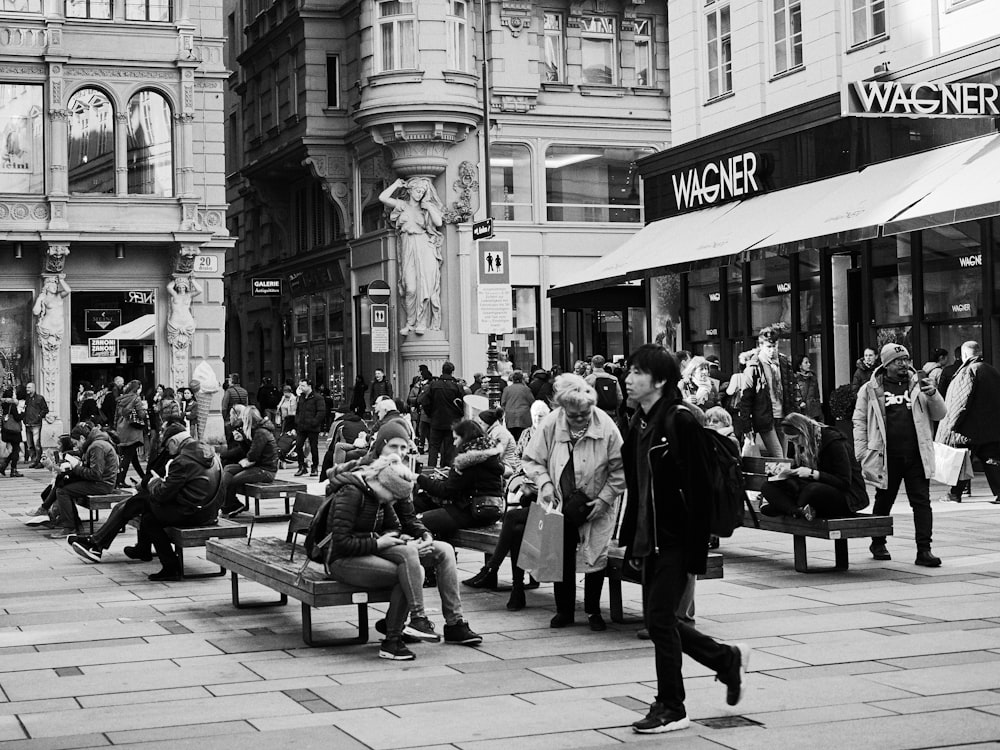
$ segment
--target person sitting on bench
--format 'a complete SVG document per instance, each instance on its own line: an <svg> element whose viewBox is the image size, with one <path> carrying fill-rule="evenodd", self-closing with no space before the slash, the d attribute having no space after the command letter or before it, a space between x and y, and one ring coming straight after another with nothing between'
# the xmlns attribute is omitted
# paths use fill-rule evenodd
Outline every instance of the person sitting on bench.
<svg viewBox="0 0 1000 750"><path fill-rule="evenodd" d="M269 420L263 418L256 407L248 406L243 413L243 422L240 430L242 434L250 436L250 445L245 457L234 463L225 466L225 471L228 476L225 500L221 512L223 516L230 517L238 515L248 509L248 505L238 500L237 495L245 493L247 485L253 483L273 483L278 467L278 451L273 430L274 426Z"/></svg>
<svg viewBox="0 0 1000 750"><path fill-rule="evenodd" d="M854 455L853 447L839 430L824 425L799 413L792 413L785 417L780 425L785 437L795 447L792 468L784 471L766 483L761 493L764 501L760 509L761 514L771 516L785 515L804 518L808 520L849 516L866 507L869 503L860 465Z"/></svg>
<svg viewBox="0 0 1000 750"><path fill-rule="evenodd" d="M119 457L108 434L98 427L88 428L88 423L80 423L70 433L72 442L81 450L82 456L79 464L70 468L67 463L63 466L69 478L55 490L59 518L63 528L54 530L48 537L55 539L66 538L77 533L80 523L75 501L84 499L89 495L104 495L113 494L119 470Z"/></svg>

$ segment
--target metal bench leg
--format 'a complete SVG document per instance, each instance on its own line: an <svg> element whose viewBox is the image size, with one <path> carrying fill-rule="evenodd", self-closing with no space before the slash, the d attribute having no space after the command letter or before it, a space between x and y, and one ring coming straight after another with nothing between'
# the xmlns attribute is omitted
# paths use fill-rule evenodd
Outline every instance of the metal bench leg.
<svg viewBox="0 0 1000 750"><path fill-rule="evenodd" d="M274 606L281 606L286 605L288 600L287 595L281 594L277 601L270 601L246 603L241 603L239 597L238 574L232 571L231 576L232 602L235 608L240 609L253 609Z"/></svg>
<svg viewBox="0 0 1000 750"><path fill-rule="evenodd" d="M91 536L95 533L95 523L97 519L97 510L88 506L89 526Z"/></svg>
<svg viewBox="0 0 1000 750"><path fill-rule="evenodd" d="M184 548L176 544L174 547L179 564L180 572L182 579L188 580L210 578L224 576L227 571L224 567L220 566L218 571L203 573L190 574L185 572L184 553Z"/></svg>
<svg viewBox="0 0 1000 750"><path fill-rule="evenodd" d="M318 647L348 645L355 645L367 643L369 635L367 609L367 603L358 603L358 635L353 637L317 639L313 635L311 614L312 606L302 602L302 634L304 642L311 647Z"/></svg>
<svg viewBox="0 0 1000 750"><path fill-rule="evenodd" d="M797 572L801 572L805 573L810 572L808 566L806 544L806 539L804 536L794 535L793 538L794 562L794 568Z"/></svg>

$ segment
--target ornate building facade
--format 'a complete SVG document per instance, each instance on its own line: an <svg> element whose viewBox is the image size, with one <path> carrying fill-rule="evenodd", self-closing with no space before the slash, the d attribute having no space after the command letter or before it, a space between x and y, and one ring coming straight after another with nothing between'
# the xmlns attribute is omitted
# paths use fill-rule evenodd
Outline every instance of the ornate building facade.
<svg viewBox="0 0 1000 750"><path fill-rule="evenodd" d="M4 4L0 27L0 273L0 379L5 387L34 381L49 403L54 421L43 430L43 441L68 429L80 383L102 386L116 376L139 379L146 386L188 384L194 365L203 360L221 376L224 323L222 271L225 252L231 245L225 221L223 92L226 78L221 0L160 0L132 1L23 0Z"/></svg>
<svg viewBox="0 0 1000 750"><path fill-rule="evenodd" d="M435 372L450 358L465 377L486 369L487 336L477 332L477 247L471 236L472 221L486 218L486 191L489 184L496 239L508 242L514 329L499 340L515 367L546 366L590 354L621 355L647 335L643 299L625 286L605 310L582 298L551 306L544 290L586 258L598 258L642 226L642 200L634 161L669 144L666 9L636 0L557 1L544 6L510 0L332 1L240 0L228 8L233 70L227 111L233 156L228 165L230 232L239 238L227 265L229 324L227 360L253 387L265 376L280 380L307 377L330 388L340 405L349 402L357 375L370 382L374 368L384 369L400 394L423 363ZM382 280L390 287L388 306L388 340L374 332L368 286ZM488 61L489 133L484 131L482 60ZM488 181L483 165L488 137L491 168Z"/></svg>

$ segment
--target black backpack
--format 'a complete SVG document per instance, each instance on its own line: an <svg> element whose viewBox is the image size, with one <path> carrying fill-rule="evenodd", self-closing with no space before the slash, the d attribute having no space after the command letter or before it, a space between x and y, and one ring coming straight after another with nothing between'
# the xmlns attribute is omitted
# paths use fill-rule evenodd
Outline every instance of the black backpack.
<svg viewBox="0 0 1000 750"><path fill-rule="evenodd" d="M597 393L597 407L607 412L614 412L618 406L618 384L616 379L605 377L599 377L595 379L594 387Z"/></svg>
<svg viewBox="0 0 1000 750"><path fill-rule="evenodd" d="M309 561L322 563L327 573L329 561L333 546L332 541L333 534L327 530L330 516L333 506L333 495L326 497L317 510L311 521L304 540L303 545L307 560L303 567L307 566Z"/></svg>

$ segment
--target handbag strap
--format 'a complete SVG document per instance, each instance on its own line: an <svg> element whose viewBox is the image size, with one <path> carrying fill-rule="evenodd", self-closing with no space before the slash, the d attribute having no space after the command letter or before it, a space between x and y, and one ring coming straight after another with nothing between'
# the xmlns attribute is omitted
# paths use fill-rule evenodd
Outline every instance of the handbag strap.
<svg viewBox="0 0 1000 750"><path fill-rule="evenodd" d="M569 458L559 478L559 483L560 495L564 501L576 490L575 475L574 452L574 444L571 440L569 443Z"/></svg>

